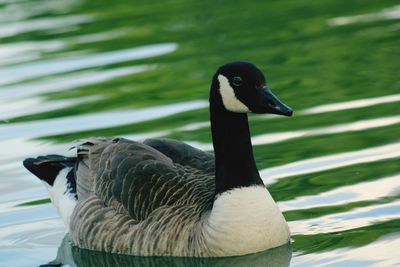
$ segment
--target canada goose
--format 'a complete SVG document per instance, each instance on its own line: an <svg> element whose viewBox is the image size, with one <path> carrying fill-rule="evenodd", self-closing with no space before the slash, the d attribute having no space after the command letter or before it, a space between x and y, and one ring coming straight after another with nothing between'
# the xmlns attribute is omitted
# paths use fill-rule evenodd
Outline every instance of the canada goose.
<svg viewBox="0 0 400 267"><path fill-rule="evenodd" d="M25 159L24 166L46 184L51 198L69 229L72 243L81 248L133 255L215 257L241 255L267 250L289 242L290 232L283 215L265 187L257 169L253 155L247 116L247 112L276 114L291 116L292 110L276 98L266 86L264 75L255 65L245 62L233 62L220 67L213 77L210 92L210 115L214 155L174 140L148 139L141 143L121 138L90 138L78 146L76 157L66 157L55 155Z"/></svg>

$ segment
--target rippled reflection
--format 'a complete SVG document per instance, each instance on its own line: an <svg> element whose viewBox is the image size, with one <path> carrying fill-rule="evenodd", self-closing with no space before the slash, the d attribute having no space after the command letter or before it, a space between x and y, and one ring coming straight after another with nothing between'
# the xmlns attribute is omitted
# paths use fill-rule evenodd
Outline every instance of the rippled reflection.
<svg viewBox="0 0 400 267"><path fill-rule="evenodd" d="M391 235L386 235L367 245L360 247L350 249L348 248L343 248L325 252L313 254L304 254L294 257L291 263L295 266L344 266L348 265L353 266L369 266L373 265L380 266L395 266L398 264L400 257L398 256L397 249L400 245L400 236L396 233Z"/></svg>
<svg viewBox="0 0 400 267"><path fill-rule="evenodd" d="M387 8L381 11L377 12L359 15L346 17L340 17L328 20L328 24L332 26L338 26L362 22L367 22L379 20L390 20L399 19L400 17L400 7L399 5L388 8Z"/></svg>
<svg viewBox="0 0 400 267"><path fill-rule="evenodd" d="M267 183L271 183L280 178L296 175L316 172L351 165L381 160L391 158L396 158L400 157L400 143L396 143L352 152L342 153L313 159L309 159L296 162L276 167L264 169L259 173L264 177L268 177Z"/></svg>
<svg viewBox="0 0 400 267"><path fill-rule="evenodd" d="M59 248L57 258L54 263L60 262L71 266L88 267L103 267L107 266L114 267L123 266L154 267L158 266L162 267L167 266L197 267L226 266L239 267L246 266L250 266L259 267L257 266L285 267L290 265L291 255L292 254L291 245L286 245L263 252L242 256L219 258L195 258L173 257L140 257L120 255L107 253L103 253L87 250L83 250L75 247L71 247L68 241L68 236L66 236Z"/></svg>
<svg viewBox="0 0 400 267"><path fill-rule="evenodd" d="M289 222L293 235L293 266L397 266L400 262L397 251L399 235L400 201L399 84L398 35L399 6L383 1L363 1L362 5L334 0L311 3L307 0L256 1L235 3L208 1L170 1L154 2L118 0L112 2L80 0L0 0L0 266L36 266L54 259L65 229L39 180L31 176L20 164L24 158L41 154L74 153L68 150L75 140L91 136L119 136L139 140L151 137L174 138L212 152L207 98L210 79L216 68L223 63L237 59L249 60L261 67L275 93L296 111L291 119L272 116L249 116L256 162L265 183ZM288 247L247 256L221 259L154 258L128 257L74 249L64 243L58 253L58 260L73 266L289 266L292 248Z"/></svg>
<svg viewBox="0 0 400 267"><path fill-rule="evenodd" d="M381 178L374 181L360 183L353 185L340 187L318 195L300 197L289 201L280 202L280 208L285 211L297 209L308 209L321 206L340 205L352 202L381 199L380 198L400 195L400 175L395 175L388 177Z"/></svg>
<svg viewBox="0 0 400 267"><path fill-rule="evenodd" d="M177 49L177 45L173 43L163 44L151 45L123 50L75 57L71 58L56 59L37 63L30 63L22 65L18 65L14 67L10 67L0 73L0 85L19 81L37 78L46 75L46 76L56 74L100 66L133 60L137 60L145 58L157 56L172 52Z"/></svg>
<svg viewBox="0 0 400 267"><path fill-rule="evenodd" d="M355 100L344 102L328 104L323 105L310 108L303 111L302 110L302 114L314 114L344 110L362 108L376 105L400 101L400 94L393 95L383 96L372 98Z"/></svg>
<svg viewBox="0 0 400 267"><path fill-rule="evenodd" d="M207 103L203 101L193 101L184 103L174 104L158 107L136 110L125 110L105 112L74 117L68 117L41 121L29 122L20 124L4 125L0 125L0 139L14 137L25 136L29 135L32 137L57 134L76 131L79 130L86 130L106 127L110 127L130 123L154 119L189 110L197 109L205 106Z"/></svg>

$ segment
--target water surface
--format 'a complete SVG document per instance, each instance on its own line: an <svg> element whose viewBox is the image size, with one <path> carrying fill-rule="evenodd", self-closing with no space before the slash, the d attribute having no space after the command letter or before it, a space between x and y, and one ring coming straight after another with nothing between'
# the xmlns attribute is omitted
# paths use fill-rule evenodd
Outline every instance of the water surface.
<svg viewBox="0 0 400 267"><path fill-rule="evenodd" d="M304 0L260 1L165 1L149 4L145 1L31 0L0 0L0 266L35 266L59 259L72 266L286 266L358 266L395 266L400 264L398 249L400 245L400 94L400 9L398 1L356 1L332 0L313 2ZM118 256L71 248L64 239L65 229L40 182L22 168L21 160L30 156L53 153L67 153L73 141L90 136L121 136L139 140L149 137L175 138L206 150L212 150L207 103L210 78L217 67L223 63L239 59L254 62L266 73L269 85L279 97L295 109L295 117L286 118L267 115L249 116L257 165L266 185L284 213L292 232L292 245L253 255L223 259L153 258Z"/></svg>

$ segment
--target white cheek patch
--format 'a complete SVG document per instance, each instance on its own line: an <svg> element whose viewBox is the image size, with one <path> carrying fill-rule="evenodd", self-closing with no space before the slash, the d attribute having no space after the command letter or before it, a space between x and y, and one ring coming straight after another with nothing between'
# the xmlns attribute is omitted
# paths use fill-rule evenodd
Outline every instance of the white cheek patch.
<svg viewBox="0 0 400 267"><path fill-rule="evenodd" d="M245 113L250 112L249 108L239 100L237 98L233 89L230 85L228 79L224 76L220 74L218 77L219 82L220 86L220 92L222 99L224 105L227 110L234 112Z"/></svg>

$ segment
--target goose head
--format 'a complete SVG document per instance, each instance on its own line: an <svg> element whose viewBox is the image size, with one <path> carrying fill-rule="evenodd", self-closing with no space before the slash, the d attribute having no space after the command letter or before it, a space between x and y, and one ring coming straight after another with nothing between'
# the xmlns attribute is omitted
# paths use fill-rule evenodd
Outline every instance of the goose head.
<svg viewBox="0 0 400 267"><path fill-rule="evenodd" d="M293 112L291 108L279 100L271 91L267 86L265 78L262 72L254 65L247 62L238 61L222 65L217 71L213 79L213 87L216 87L221 97L222 103L226 110L237 113L246 113L250 112L263 114L264 113L270 113L287 116L291 116Z"/></svg>

